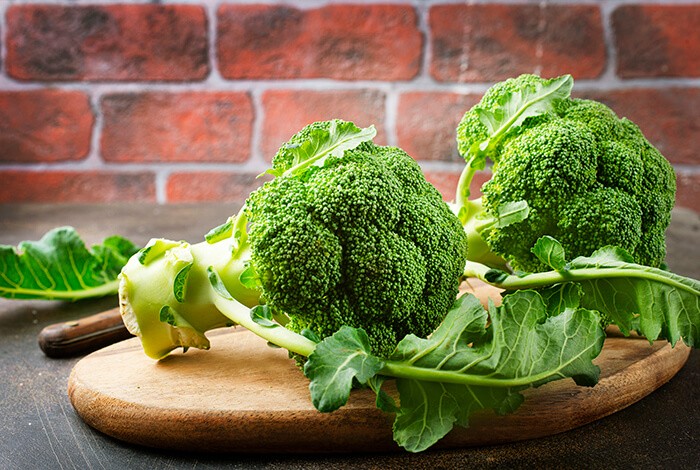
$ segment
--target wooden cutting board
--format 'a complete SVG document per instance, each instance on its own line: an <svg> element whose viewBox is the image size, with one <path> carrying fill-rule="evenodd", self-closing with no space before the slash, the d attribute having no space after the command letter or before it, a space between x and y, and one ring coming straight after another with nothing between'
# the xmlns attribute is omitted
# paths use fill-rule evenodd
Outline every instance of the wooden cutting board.
<svg viewBox="0 0 700 470"><path fill-rule="evenodd" d="M73 406L86 423L105 434L130 443L165 449L210 452L270 453L275 452L338 452L399 450L392 438L392 415L377 411L371 391L354 391L347 405L334 413L319 413L310 402L307 380L283 350L269 347L264 341L241 328L216 330L210 333L211 351L177 352L158 362L144 356L138 338L126 340L88 355L77 363L69 377L68 392ZM651 345L645 339L609 336L596 363L601 367L601 380L594 388L578 387L568 378L525 391L525 403L513 414L499 417L490 412L480 412L473 417L470 428L457 428L435 446L443 448L503 443L545 436L569 430L609 415L643 398L673 377L686 362L691 350L679 342L674 349L661 340Z"/></svg>

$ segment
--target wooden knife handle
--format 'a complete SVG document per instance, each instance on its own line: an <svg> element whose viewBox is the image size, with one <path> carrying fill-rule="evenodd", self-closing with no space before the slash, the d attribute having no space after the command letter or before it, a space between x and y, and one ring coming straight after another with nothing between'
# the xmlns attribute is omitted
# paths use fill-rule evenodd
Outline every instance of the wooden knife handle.
<svg viewBox="0 0 700 470"><path fill-rule="evenodd" d="M118 307L110 310L77 320L55 324L45 327L38 335L39 346L46 356L54 358L65 358L85 354L128 338L132 336L124 325Z"/></svg>

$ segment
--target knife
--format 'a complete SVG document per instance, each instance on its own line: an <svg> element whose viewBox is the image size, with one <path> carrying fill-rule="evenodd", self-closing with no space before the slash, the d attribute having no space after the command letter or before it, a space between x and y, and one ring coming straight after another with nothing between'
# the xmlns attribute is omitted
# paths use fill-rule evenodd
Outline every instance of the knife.
<svg viewBox="0 0 700 470"><path fill-rule="evenodd" d="M51 325L44 328L38 335L39 346L46 356L53 358L67 358L89 353L106 346L132 337L123 322L118 307L110 310L80 319Z"/></svg>

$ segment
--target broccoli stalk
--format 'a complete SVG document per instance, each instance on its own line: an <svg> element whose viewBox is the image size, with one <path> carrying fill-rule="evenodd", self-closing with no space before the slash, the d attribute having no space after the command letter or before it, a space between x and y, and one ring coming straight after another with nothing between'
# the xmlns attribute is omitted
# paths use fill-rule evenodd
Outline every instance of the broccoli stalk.
<svg viewBox="0 0 700 470"><path fill-rule="evenodd" d="M122 270L119 284L120 308L124 322L131 333L141 338L144 351L148 356L160 359L177 347L209 349L209 341L203 333L209 330L237 323L221 313L214 304L209 285L210 272L216 272L219 277L226 280L226 290L235 293L240 305L248 310L259 303L259 291L245 286L241 280L247 268L246 248L235 250L236 237L230 236L212 243L207 241L197 244L160 239L152 239L143 250L129 260Z"/></svg>

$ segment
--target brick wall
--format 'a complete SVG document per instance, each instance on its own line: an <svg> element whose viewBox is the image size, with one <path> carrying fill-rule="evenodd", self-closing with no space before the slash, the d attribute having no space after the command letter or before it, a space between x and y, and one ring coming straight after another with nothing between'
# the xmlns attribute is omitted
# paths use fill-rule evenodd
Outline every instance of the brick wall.
<svg viewBox="0 0 700 470"><path fill-rule="evenodd" d="M597 98L634 121L675 166L678 177L678 205L700 209L700 3L683 0L675 2L515 0L456 2L451 0L335 1L309 0L242 2L219 0L142 1L74 0L0 0L0 202L53 201L239 201L260 182L254 176L264 170L278 146L303 125L315 120L339 117L378 127L378 142L401 146L422 164L430 180L450 198L462 167L454 142L454 129L461 116L493 82L528 71L550 76L566 73L575 75L577 95Z"/></svg>

